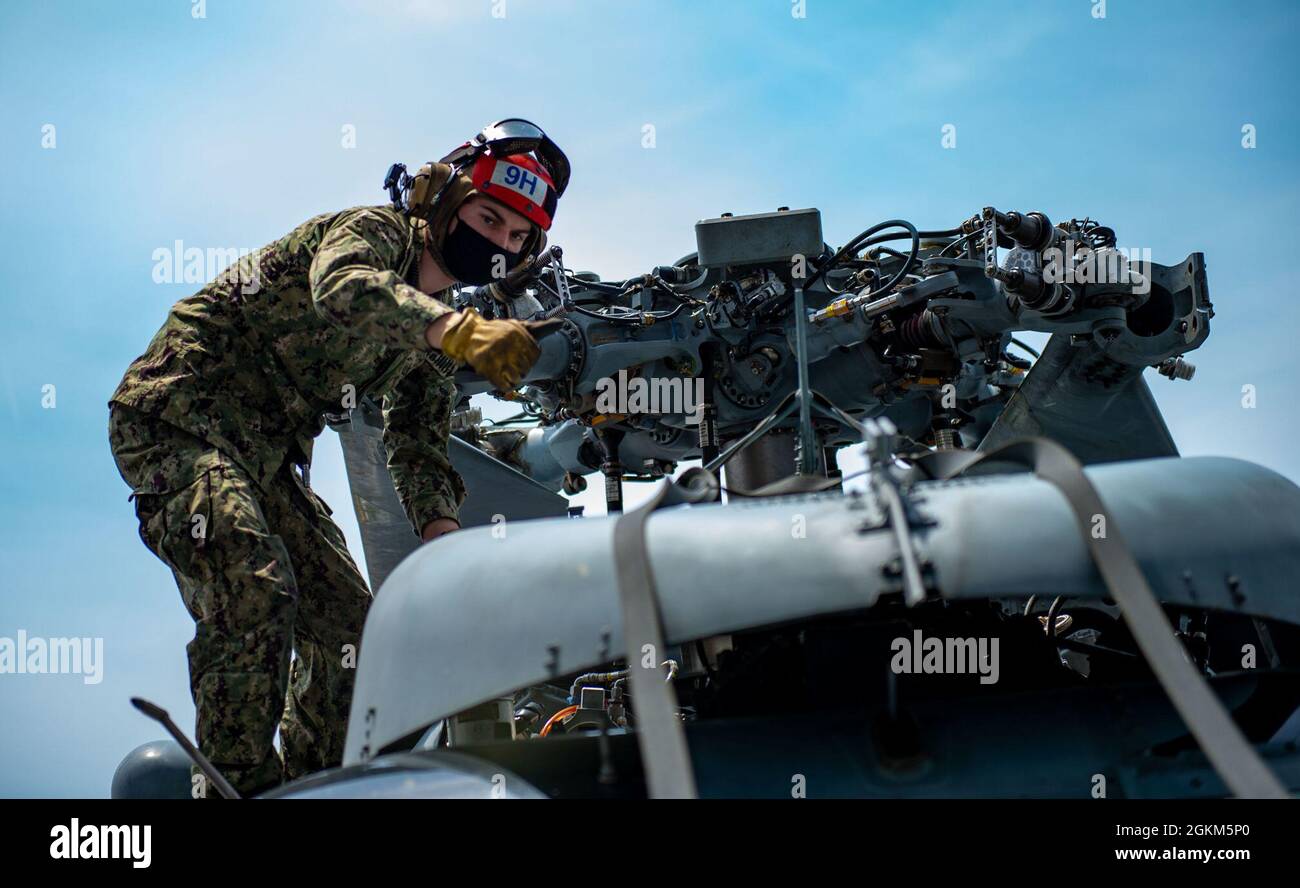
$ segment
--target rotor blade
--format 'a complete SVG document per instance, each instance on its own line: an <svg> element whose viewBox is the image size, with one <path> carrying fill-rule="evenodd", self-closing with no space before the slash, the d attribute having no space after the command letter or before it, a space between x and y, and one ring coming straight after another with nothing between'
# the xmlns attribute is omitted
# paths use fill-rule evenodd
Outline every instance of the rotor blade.
<svg viewBox="0 0 1300 888"><path fill-rule="evenodd" d="M351 414L351 421L337 425L354 506L360 530L371 588L376 594L391 571L422 543L396 494L387 466L387 454L382 438L382 417L378 408L365 399ZM497 515L511 521L547 517L562 517L568 515L568 500L507 464L453 435L447 444L450 461L465 483L467 494L458 514L462 528L491 524Z"/></svg>

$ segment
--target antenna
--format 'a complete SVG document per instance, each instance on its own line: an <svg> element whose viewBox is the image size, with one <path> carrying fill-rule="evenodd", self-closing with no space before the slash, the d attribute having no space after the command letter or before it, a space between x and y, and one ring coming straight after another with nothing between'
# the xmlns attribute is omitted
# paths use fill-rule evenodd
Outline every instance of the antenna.
<svg viewBox="0 0 1300 888"><path fill-rule="evenodd" d="M212 783L223 798L232 799L242 798L239 794L208 759L194 746L175 724L165 710L151 702L139 697L133 697L130 701L135 708L148 717L158 722L169 733Z"/></svg>

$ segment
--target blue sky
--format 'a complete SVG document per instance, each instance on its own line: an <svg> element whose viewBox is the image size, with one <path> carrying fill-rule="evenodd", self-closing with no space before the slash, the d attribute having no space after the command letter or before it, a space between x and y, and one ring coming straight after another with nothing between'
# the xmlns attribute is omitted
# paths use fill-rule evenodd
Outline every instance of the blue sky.
<svg viewBox="0 0 1300 888"><path fill-rule="evenodd" d="M1108 0L1105 18L1093 17L1094 0L1023 2L805 2L806 18L793 17L791 0L710 3L554 0L244 2L208 0L199 19L190 0L108 4L48 1L0 3L0 242L5 245L0 343L0 635L103 637L104 681L90 686L74 675L0 675L0 795L106 795L115 764L129 749L161 733L126 704L133 693L151 698L192 726L184 647L194 631L167 570L139 544L131 508L107 447L105 402L129 362L141 352L171 303L198 287L153 282L153 250L174 245L256 249L314 213L381 200L379 184L389 163L436 158L496 117L524 116L543 124L569 154L575 171L551 234L573 265L619 278L690 253L697 218L794 206L820 207L827 239L835 245L877 221L902 216L922 227L948 227L985 205L1099 219L1117 230L1120 246L1147 247L1159 263L1205 251L1216 316L1191 384L1147 375L1182 452L1249 458L1300 482L1299 303L1292 266L1297 200L1297 4ZM320 441L313 477L360 553L336 444L328 432ZM1257 407L1242 408L1241 387L1256 386ZM956 126L956 148L940 146L944 125ZM1242 126L1255 126L1257 147L1242 148ZM45 385L55 385L55 408L41 407ZM355 127L355 148L343 147L343 127ZM654 126L655 147L642 147L645 125ZM54 147L42 147L46 124L54 125Z"/></svg>

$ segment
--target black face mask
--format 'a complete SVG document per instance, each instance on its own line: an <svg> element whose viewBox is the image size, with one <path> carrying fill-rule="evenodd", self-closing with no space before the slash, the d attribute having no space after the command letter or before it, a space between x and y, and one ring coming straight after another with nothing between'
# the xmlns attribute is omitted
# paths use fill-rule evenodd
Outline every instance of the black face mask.
<svg viewBox="0 0 1300 888"><path fill-rule="evenodd" d="M520 252L508 252L481 235L460 218L455 227L444 239L442 257L447 269L459 282L474 285L482 285L494 281L493 271L497 264L497 255L505 258L504 275L519 262Z"/></svg>

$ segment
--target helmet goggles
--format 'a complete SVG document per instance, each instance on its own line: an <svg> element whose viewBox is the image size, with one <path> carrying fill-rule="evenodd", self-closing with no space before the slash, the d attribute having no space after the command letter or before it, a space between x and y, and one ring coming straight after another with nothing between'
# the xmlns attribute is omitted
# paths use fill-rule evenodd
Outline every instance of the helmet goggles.
<svg viewBox="0 0 1300 888"><path fill-rule="evenodd" d="M487 152L497 158L532 153L548 174L553 185L556 197L562 196L568 184L570 173L569 162L562 150L537 125L520 118L508 118L489 125L472 139L442 158L441 162L463 168L476 161Z"/></svg>

